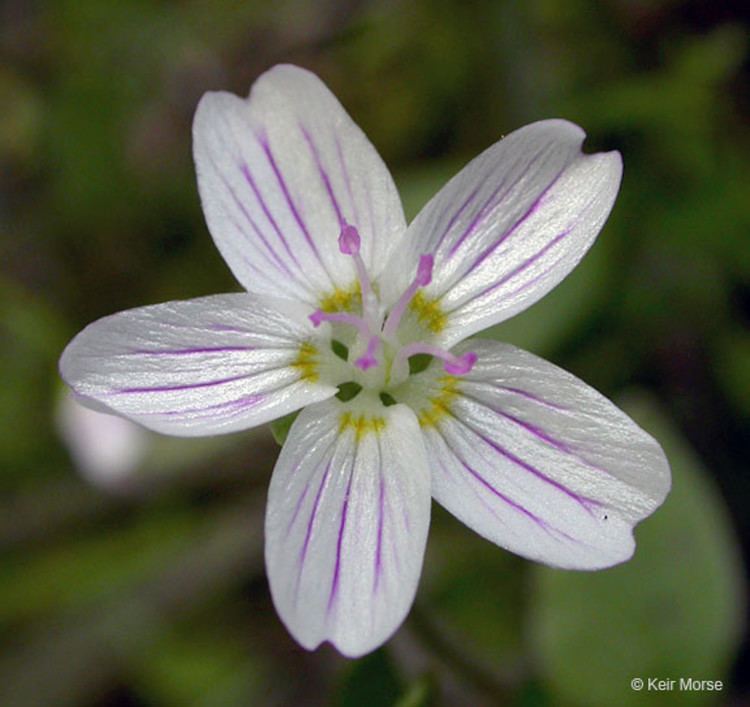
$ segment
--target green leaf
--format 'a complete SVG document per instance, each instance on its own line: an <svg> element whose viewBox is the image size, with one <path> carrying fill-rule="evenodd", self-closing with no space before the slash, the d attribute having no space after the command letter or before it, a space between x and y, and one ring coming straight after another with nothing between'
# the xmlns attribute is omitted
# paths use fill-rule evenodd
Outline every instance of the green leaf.
<svg viewBox="0 0 750 707"><path fill-rule="evenodd" d="M664 505L637 530L637 550L632 561L612 569L594 573L578 573L537 567L533 575L534 589L531 607L531 635L540 659L541 671L558 695L573 705L694 705L716 702L716 693L701 691L637 691L630 688L632 678L693 678L723 680L737 645L742 619L743 590L737 544L728 522L725 507L706 471L670 421L647 399L634 399L623 407L662 443L673 468L673 488Z"/></svg>

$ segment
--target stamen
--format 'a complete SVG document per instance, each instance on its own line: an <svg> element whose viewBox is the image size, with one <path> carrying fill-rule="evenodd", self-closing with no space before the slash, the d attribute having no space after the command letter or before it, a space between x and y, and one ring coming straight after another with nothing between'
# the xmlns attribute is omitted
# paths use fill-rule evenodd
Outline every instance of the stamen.
<svg viewBox="0 0 750 707"><path fill-rule="evenodd" d="M359 367L362 370L366 370L379 364L375 356L375 353L380 343L380 338L377 336L372 336L368 342L367 349L364 355L360 357L355 361L355 365Z"/></svg>
<svg viewBox="0 0 750 707"><path fill-rule="evenodd" d="M344 312L328 312L318 309L309 316L310 320L315 327L319 327L321 323L325 321L350 325L356 327L364 338L370 337L370 330L366 322L361 317Z"/></svg>
<svg viewBox="0 0 750 707"><path fill-rule="evenodd" d="M419 262L415 278L400 298L389 314L383 329L383 335L387 338L392 338L398 327L408 305L419 288L430 284L432 277L432 272L434 264L434 256L430 254L420 256Z"/></svg>
<svg viewBox="0 0 750 707"><path fill-rule="evenodd" d="M345 224L342 229L338 240L340 251L345 254L350 255L358 254L359 253L361 241L356 228L348 224Z"/></svg>
<svg viewBox="0 0 750 707"><path fill-rule="evenodd" d="M394 369L399 365L403 365L410 357L419 354L428 354L444 361L444 370L451 375L465 375L471 371L477 360L477 354L473 352L467 352L458 357L448 351L432 345L421 342L414 342L401 348L396 355L393 365Z"/></svg>
<svg viewBox="0 0 750 707"><path fill-rule="evenodd" d="M360 255L361 240L356 227L344 222L338 240L340 252L352 256L360 284L362 300L362 310L363 318L372 325L374 323L373 318L376 314L377 310L374 293L363 261Z"/></svg>

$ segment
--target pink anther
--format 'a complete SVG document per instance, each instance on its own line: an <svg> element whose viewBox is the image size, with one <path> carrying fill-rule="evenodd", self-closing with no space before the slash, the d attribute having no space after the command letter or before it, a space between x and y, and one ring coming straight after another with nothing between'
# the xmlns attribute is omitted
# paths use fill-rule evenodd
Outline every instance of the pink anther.
<svg viewBox="0 0 750 707"><path fill-rule="evenodd" d="M470 372L478 359L476 352L466 352L460 356L456 356L447 350L422 342L417 341L409 344L401 348L398 352L394 360L393 366L394 368L405 363L410 357L419 354L427 354L444 361L444 370L451 375L464 375Z"/></svg>
<svg viewBox="0 0 750 707"><path fill-rule="evenodd" d="M360 250L361 240L357 230L353 225L345 224L342 229L338 240L340 252L341 252L347 255L353 255L358 254Z"/></svg>
<svg viewBox="0 0 750 707"><path fill-rule="evenodd" d="M419 262L415 279L415 284L422 287L429 285L432 279L432 274L434 263L434 256L430 254L420 256Z"/></svg>
<svg viewBox="0 0 750 707"><path fill-rule="evenodd" d="M477 354L473 352L467 352L459 357L455 357L451 360L445 358L444 370L451 375L465 375L471 371L477 360Z"/></svg>

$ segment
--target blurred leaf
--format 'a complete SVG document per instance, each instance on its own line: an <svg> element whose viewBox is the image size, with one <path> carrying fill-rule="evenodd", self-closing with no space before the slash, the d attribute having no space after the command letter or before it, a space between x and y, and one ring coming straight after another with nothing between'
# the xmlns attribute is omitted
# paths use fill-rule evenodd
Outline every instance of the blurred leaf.
<svg viewBox="0 0 750 707"><path fill-rule="evenodd" d="M49 381L57 374L54 365L64 343L64 327L53 307L9 282L0 279L0 368L3 374L3 382L0 386L0 457L6 461L3 482L7 483L11 472L16 469L23 473L22 480L28 482L34 476L27 471L36 463L46 464L50 456L47 444L52 438L48 424L53 388Z"/></svg>
<svg viewBox="0 0 750 707"><path fill-rule="evenodd" d="M193 622L189 627L166 631L137 664L137 676L138 692L147 696L148 702L167 707L174 705L191 705L195 707L224 707L228 705L242 705L259 704L263 698L264 686L264 667L236 637L230 636L216 627L197 626Z"/></svg>
<svg viewBox="0 0 750 707"><path fill-rule="evenodd" d="M392 707L401 693L401 681L389 656L385 650L381 648L353 663L347 672L339 691L336 703L339 707Z"/></svg>
<svg viewBox="0 0 750 707"><path fill-rule="evenodd" d="M651 172L660 168L654 160L662 160L669 169L677 169L681 177L698 178L719 162L714 140L715 131L726 119L729 105L720 86L740 64L746 51L747 37L740 27L724 26L706 35L681 37L678 44L669 48L666 64L662 69L624 77L620 80L604 83L601 90L572 98L564 108L564 113L586 124L587 129L629 131L638 131L648 139L643 152L651 155Z"/></svg>
<svg viewBox="0 0 750 707"><path fill-rule="evenodd" d="M113 596L84 609L59 612L51 620L28 627L0 659L0 705L51 705L62 707L93 703L93 695L101 695L105 686L113 683L124 661L142 660L170 624L189 611L224 598L227 591L260 572L262 564L262 539L259 531L262 509L255 501L243 500L207 518L198 532L183 536L187 547L164 562L146 580L134 587L125 587Z"/></svg>
<svg viewBox="0 0 750 707"><path fill-rule="evenodd" d="M147 516L127 527L84 537L80 540L68 539L65 543L40 552L19 554L14 558L6 558L0 569L0 622L10 623L22 619L30 619L53 612L78 607L108 596L137 581L161 566L171 557L188 549L197 535L194 514L188 510L178 513Z"/></svg>
<svg viewBox="0 0 750 707"><path fill-rule="evenodd" d="M638 545L634 559L622 566L594 573L574 573L536 566L531 614L531 635L539 655L542 673L560 696L574 704L591 705L705 704L716 701L715 693L678 691L669 692L635 691L630 688L631 679L694 677L713 680L724 679L739 638L744 600L737 544L726 517L726 510L707 473L667 418L647 399L634 398L624 408L662 442L673 469L673 488L664 505L637 532Z"/></svg>

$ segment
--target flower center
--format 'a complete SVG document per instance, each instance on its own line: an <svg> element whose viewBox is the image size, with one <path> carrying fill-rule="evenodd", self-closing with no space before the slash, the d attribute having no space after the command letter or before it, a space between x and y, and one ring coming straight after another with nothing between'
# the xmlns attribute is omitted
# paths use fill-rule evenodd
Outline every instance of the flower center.
<svg viewBox="0 0 750 707"><path fill-rule="evenodd" d="M442 359L445 372L453 375L468 374L478 359L474 352L467 352L457 357L449 351L435 345L428 340L414 339L412 331L404 332L404 316L418 291L431 283L434 258L432 254L425 254L420 257L415 277L390 310L385 312L373 287L360 253L361 240L356 227L345 223L342 227L338 241L340 251L353 258L359 281L362 302L360 315L345 311L328 312L318 309L309 316L311 322L317 327L324 322L347 325L356 329L357 335L348 355L354 366L367 376L359 376L367 387L388 387L402 382L409 376L409 358L420 354Z"/></svg>

